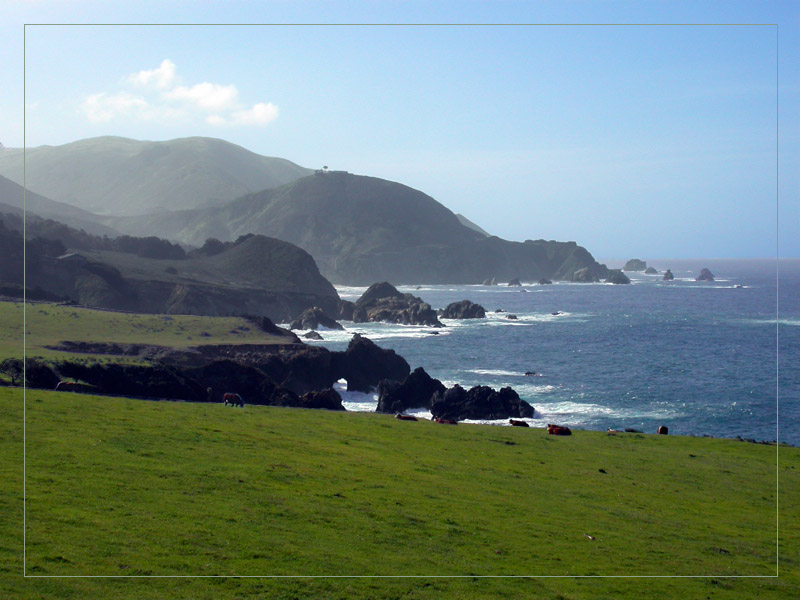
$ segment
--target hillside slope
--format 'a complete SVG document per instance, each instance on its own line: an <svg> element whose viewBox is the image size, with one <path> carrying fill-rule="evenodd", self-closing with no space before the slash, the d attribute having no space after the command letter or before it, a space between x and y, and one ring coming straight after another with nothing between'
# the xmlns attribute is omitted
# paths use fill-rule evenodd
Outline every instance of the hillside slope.
<svg viewBox="0 0 800 600"><path fill-rule="evenodd" d="M230 200L247 193L282 185L309 174L310 170L283 159L262 156L225 141L213 138L193 137L160 142L140 141L119 137L97 137L58 146L43 146L26 149L27 188L48 197L95 213L109 215L144 214L162 210L178 210L205 206ZM0 154L0 174L18 183L23 181L23 149L9 149Z"/></svg>
<svg viewBox="0 0 800 600"><path fill-rule="evenodd" d="M608 268L597 263L587 251L573 242L533 241L511 242L492 236L488 237L462 224L454 213L427 195L402 184L371 177L332 172L305 177L282 187L244 196L219 207L113 220L114 227L135 235L157 235L199 245L211 236L225 241L247 233L255 233L285 240L306 250L314 257L322 273L332 282L364 286L384 279L396 283L478 283L494 277L502 281L518 277L530 282L543 278L570 279L576 270L588 268L596 278L607 278Z"/></svg>

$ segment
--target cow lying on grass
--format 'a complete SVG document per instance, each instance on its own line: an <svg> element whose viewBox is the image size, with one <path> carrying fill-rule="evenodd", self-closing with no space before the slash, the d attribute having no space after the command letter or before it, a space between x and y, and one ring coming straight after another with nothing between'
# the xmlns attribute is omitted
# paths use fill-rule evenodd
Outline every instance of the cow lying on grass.
<svg viewBox="0 0 800 600"><path fill-rule="evenodd" d="M553 435L571 435L571 431L568 427L555 425L556 424L548 424L547 426L548 434Z"/></svg>
<svg viewBox="0 0 800 600"><path fill-rule="evenodd" d="M509 419L509 423L513 426L524 427L529 427L528 423L524 421L512 419Z"/></svg>
<svg viewBox="0 0 800 600"><path fill-rule="evenodd" d="M416 421L419 420L415 417L411 415L407 415L399 413L398 412L395 416L397 419L409 421Z"/></svg>
<svg viewBox="0 0 800 600"><path fill-rule="evenodd" d="M244 402L241 396L237 393L225 393L223 396L223 401L224 405L238 406L242 407L244 406Z"/></svg>

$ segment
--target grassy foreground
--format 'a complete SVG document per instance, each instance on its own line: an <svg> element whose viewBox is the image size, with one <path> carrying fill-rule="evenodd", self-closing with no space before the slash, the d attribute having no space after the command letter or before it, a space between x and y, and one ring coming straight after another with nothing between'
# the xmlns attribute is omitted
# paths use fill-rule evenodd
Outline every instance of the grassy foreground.
<svg viewBox="0 0 800 600"><path fill-rule="evenodd" d="M23 579L23 406L21 389L0 388L0 590L2 598L215 598L641 598L800 598L799 449L780 447L780 578L776 575L776 447L716 439L578 432L567 438L548 437L542 430L404 422L386 416L247 406L244 410L212 405L144 401L29 390L25 401L26 556ZM707 575L701 578L480 578L497 575ZM426 576L419 578L296 578L311 575L357 575ZM218 578L129 578L144 575L223 575ZM79 575L127 576L121 579L44 577ZM288 578L238 578L233 576L292 575Z"/></svg>

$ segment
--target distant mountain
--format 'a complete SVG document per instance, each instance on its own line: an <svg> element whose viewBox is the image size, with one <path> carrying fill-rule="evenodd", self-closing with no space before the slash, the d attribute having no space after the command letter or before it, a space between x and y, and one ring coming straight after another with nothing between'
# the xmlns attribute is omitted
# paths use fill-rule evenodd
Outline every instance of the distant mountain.
<svg viewBox="0 0 800 600"><path fill-rule="evenodd" d="M97 137L58 146L43 146L26 149L28 190L94 213L106 215L140 215L166 210L182 210L223 203L248 193L283 185L313 172L284 159L265 157L228 142L213 138L193 137L160 142L140 141L119 137ZM7 149L0 153L0 174L19 184L23 182L23 149Z"/></svg>
<svg viewBox="0 0 800 600"><path fill-rule="evenodd" d="M26 194L24 188L10 179L0 176L0 212L21 213L23 209L23 199L28 212L46 219L52 219L77 229L82 229L88 233L99 235L118 236L120 233L102 223L102 218L91 213L64 203L54 201L28 190Z"/></svg>
<svg viewBox="0 0 800 600"><path fill-rule="evenodd" d="M518 277L527 281L537 281L544 277L551 279L571 279L575 271L587 268L594 279L607 278L608 268L597 263L587 251L573 242L534 241L512 242L485 235L461 224L455 214L426 194L398 183L340 172L314 174L278 188L246 195L219 207L159 214L136 218L113 219L114 227L133 235L158 235L198 246L211 237L225 241L250 232L285 240L302 248L313 256L322 273L332 282L355 285L368 285L377 281L389 281L393 283L478 283L493 277L506 281Z"/></svg>
<svg viewBox="0 0 800 600"><path fill-rule="evenodd" d="M468 219L463 215L459 213L456 213L456 216L460 223L465 226L486 236L490 236L491 235L482 228L473 222Z"/></svg>

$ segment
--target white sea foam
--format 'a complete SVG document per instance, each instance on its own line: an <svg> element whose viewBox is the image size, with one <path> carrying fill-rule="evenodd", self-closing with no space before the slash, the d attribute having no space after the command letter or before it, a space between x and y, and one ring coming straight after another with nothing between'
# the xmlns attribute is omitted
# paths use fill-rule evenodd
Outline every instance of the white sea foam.
<svg viewBox="0 0 800 600"><path fill-rule="evenodd" d="M487 375L503 377L520 377L525 375L519 372L515 372L503 370L483 369L474 369L468 371L480 375Z"/></svg>
<svg viewBox="0 0 800 600"><path fill-rule="evenodd" d="M374 412L377 405L377 392L366 393L346 390L346 381L342 379L332 386L339 393L342 398L342 404L347 411L360 412Z"/></svg>

